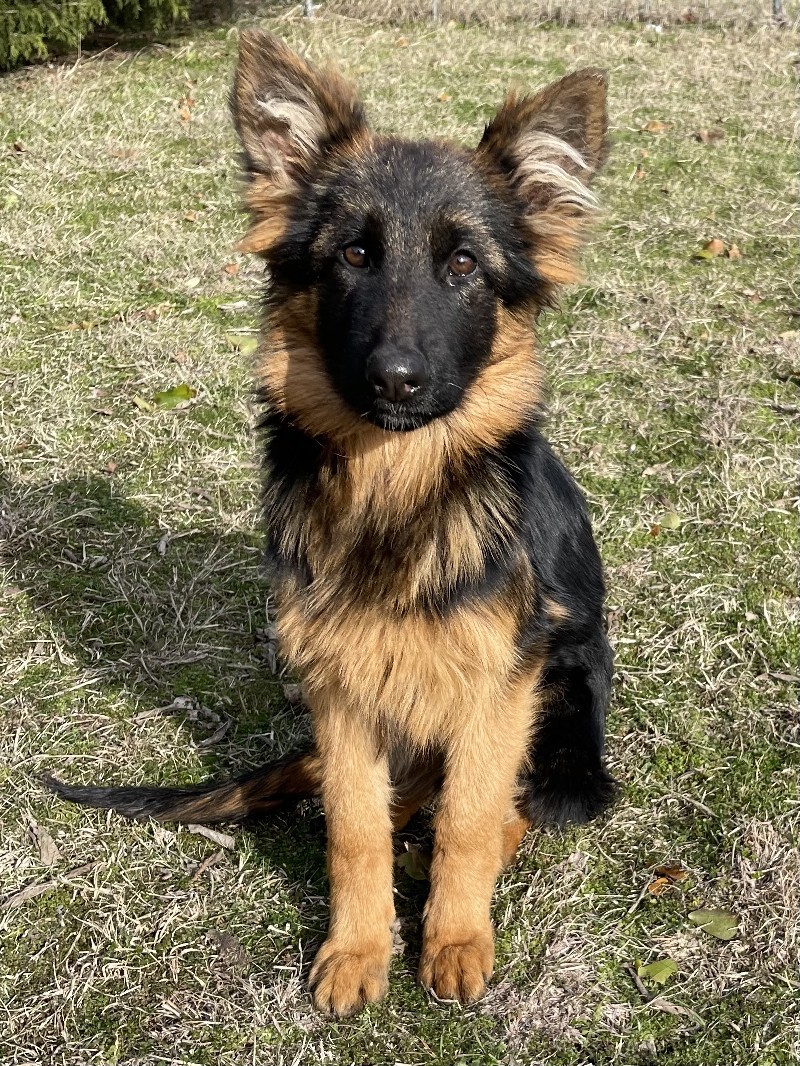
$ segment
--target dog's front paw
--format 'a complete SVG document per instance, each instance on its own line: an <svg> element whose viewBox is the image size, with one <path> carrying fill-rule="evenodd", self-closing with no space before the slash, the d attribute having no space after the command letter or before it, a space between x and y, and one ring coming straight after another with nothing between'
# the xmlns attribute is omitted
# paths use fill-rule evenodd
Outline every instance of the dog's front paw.
<svg viewBox="0 0 800 1066"><path fill-rule="evenodd" d="M463 1003L474 1002L482 997L486 988L486 983L492 974L494 959L493 935L490 929L457 940L433 936L425 936L419 972L420 983L434 992L438 998L446 1000L457 1000Z"/></svg>
<svg viewBox="0 0 800 1066"><path fill-rule="evenodd" d="M315 1006L324 1013L340 1017L346 1017L355 1013L367 1004L380 1000L386 993L388 986L388 974L391 946L384 948L366 948L352 947L340 941L328 940L323 945L317 955L311 971L309 982L312 989Z"/></svg>

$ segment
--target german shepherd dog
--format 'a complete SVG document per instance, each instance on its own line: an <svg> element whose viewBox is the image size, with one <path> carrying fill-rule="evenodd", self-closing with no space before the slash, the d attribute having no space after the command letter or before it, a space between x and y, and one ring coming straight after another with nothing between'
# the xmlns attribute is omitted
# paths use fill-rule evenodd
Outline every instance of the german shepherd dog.
<svg viewBox="0 0 800 1066"><path fill-rule="evenodd" d="M418 979L441 999L473 1001L482 995L493 968L492 894L496 879L531 824L585 822L610 804L616 788L601 755L613 660L604 629L602 571L582 494L540 433L541 372L533 333L536 316L578 272L576 258L597 204L588 184L606 157L606 79L602 70L581 69L532 96L509 95L473 151L434 141L406 141L373 133L353 88L332 71L319 71L271 35L251 30L242 36L231 106L241 144L251 227L241 247L266 259L270 284L257 369L263 398L264 503L279 640L284 658L301 677L313 722L314 747L233 781L180 789L74 787L49 779L61 797L133 817L205 823L234 820L309 796L321 796L327 823L331 926L309 976L316 1003L323 1011L343 1017L384 996L393 944L392 832L436 798L435 837Z"/></svg>

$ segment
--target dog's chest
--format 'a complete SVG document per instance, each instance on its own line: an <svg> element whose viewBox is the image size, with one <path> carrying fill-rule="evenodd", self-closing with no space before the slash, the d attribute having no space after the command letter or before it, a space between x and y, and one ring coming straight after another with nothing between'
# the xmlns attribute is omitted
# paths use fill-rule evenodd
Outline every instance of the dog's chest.
<svg viewBox="0 0 800 1066"><path fill-rule="evenodd" d="M370 481L354 477L352 470L323 471L313 484L284 481L267 492L267 516L277 564L274 585L282 652L310 686L341 686L361 708L400 719L418 737L429 727L416 722L416 709L422 707L443 729L442 719L480 690L502 684L516 663L517 613L500 594L465 594L465 590L481 590L489 560L503 557L513 540L513 500L501 471L487 466L460 478L440 476L429 481L428 492L409 492L391 469L376 468Z"/></svg>

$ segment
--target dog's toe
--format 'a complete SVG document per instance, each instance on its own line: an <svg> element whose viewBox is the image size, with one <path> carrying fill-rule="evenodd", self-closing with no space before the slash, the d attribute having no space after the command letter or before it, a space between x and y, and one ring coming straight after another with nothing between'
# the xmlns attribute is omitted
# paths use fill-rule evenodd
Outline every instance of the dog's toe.
<svg viewBox="0 0 800 1066"><path fill-rule="evenodd" d="M482 998L493 969L494 952L491 934L480 933L461 943L446 943L426 940L420 964L419 977L420 983L433 991L439 999L456 1000L466 1004Z"/></svg>
<svg viewBox="0 0 800 1066"><path fill-rule="evenodd" d="M383 949L352 949L328 940L320 950L311 971L310 980L315 1006L324 1013L338 1017L347 1017L362 1009L366 1004L379 1001L385 994L388 987L389 952Z"/></svg>

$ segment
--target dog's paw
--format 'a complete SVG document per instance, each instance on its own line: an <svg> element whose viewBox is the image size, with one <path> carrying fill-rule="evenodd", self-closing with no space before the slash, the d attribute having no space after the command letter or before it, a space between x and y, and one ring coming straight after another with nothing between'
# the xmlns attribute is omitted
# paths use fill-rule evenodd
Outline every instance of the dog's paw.
<svg viewBox="0 0 800 1066"><path fill-rule="evenodd" d="M486 989L486 983L492 974L494 959L493 935L490 931L477 933L457 943L447 942L442 938L428 937L424 941L419 973L420 983L434 992L439 999L456 1000L465 1003L474 1002L482 997Z"/></svg>
<svg viewBox="0 0 800 1066"><path fill-rule="evenodd" d="M352 948L341 942L329 940L323 944L317 955L311 971L309 982L312 989L315 1006L324 1013L338 1017L346 1017L355 1013L367 1004L381 1000L387 991L390 948Z"/></svg>

